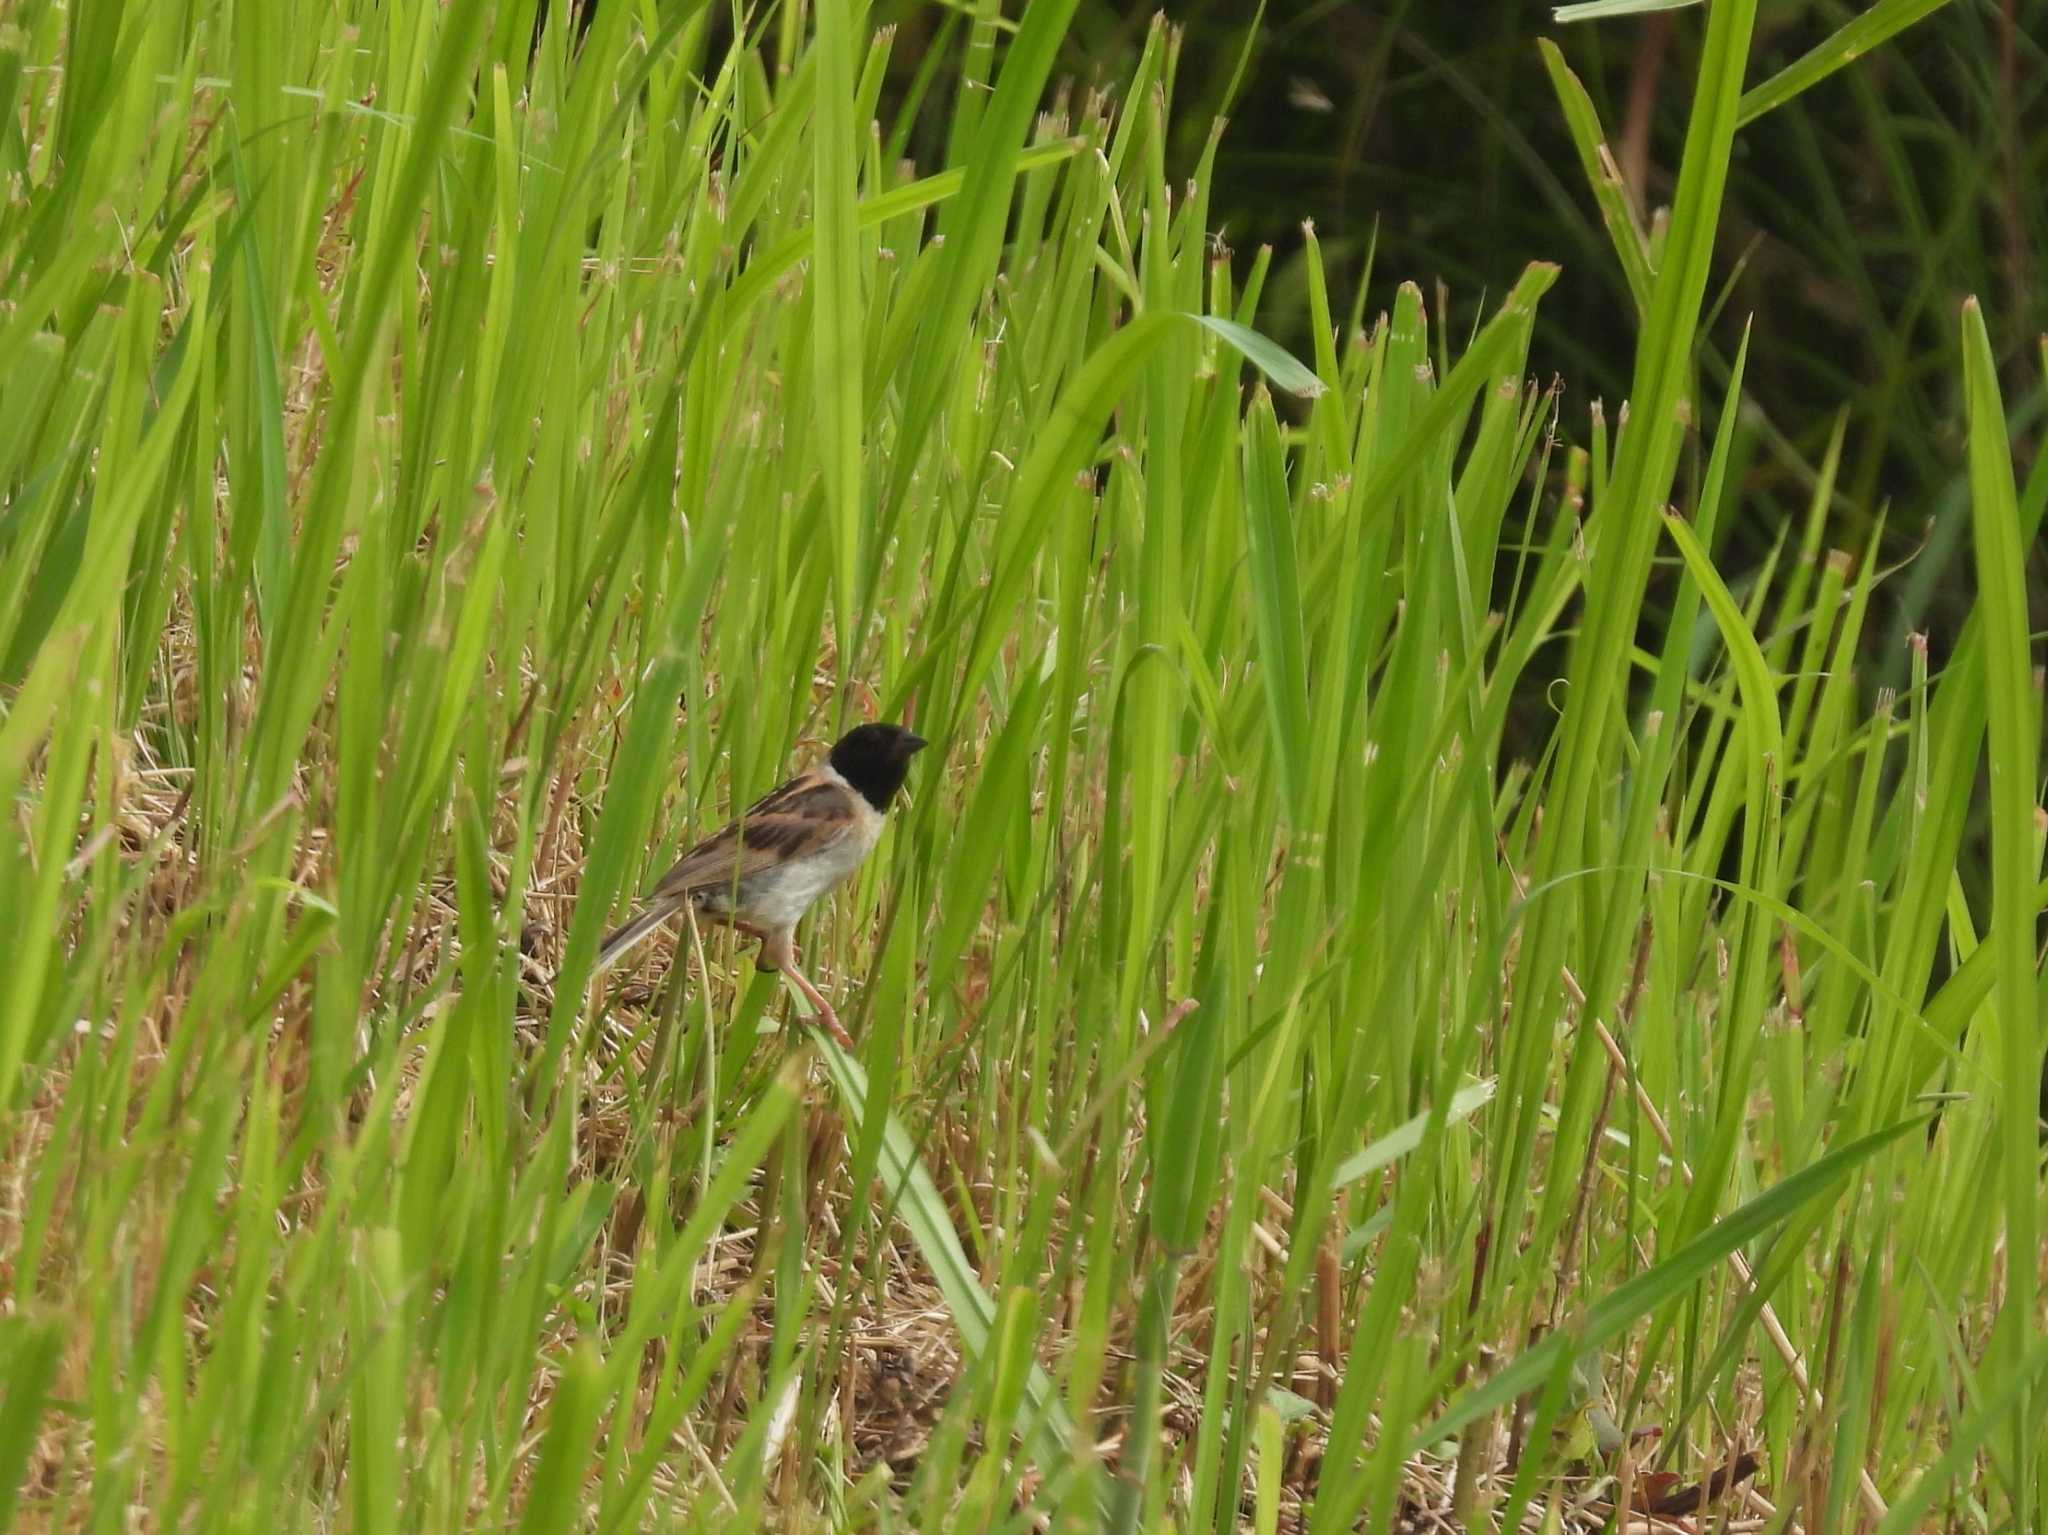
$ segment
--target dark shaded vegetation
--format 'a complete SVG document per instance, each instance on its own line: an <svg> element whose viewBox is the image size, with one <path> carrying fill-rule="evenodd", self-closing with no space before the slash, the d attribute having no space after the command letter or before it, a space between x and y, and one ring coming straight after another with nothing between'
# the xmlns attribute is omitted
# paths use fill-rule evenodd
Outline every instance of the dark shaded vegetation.
<svg viewBox="0 0 2048 1535"><path fill-rule="evenodd" d="M1755 324L1745 392L1757 419L1717 553L1731 579L1757 566L1803 515L1839 414L1847 421L1826 543L1861 552L1884 518L1883 563L1907 562L1881 588L1869 686L1906 680L1906 633L1926 630L1938 669L1970 600L1955 328L1961 298L1975 292L1992 314L2023 468L2041 442L2043 409L2032 361L2048 308L2048 0L1954 0L1930 18L1742 131L1732 169L1703 389L1709 424L1745 319ZM1385 306L1397 281L1413 278L1448 296L1452 318L1477 318L1530 258L1557 259L1564 271L1541 311L1533 356L1567 383L1566 424L1582 438L1589 400L1625 398L1636 327L1628 291L1585 184L1536 46L1553 39L1590 93L1639 209L1648 215L1669 202L1703 30L1699 9L1564 26L1537 0L1274 4L1192 0L1163 8L1184 34L1175 89L1177 170L1195 165L1210 116L1245 60L1218 160L1212 221L1243 264L1262 242L1276 247L1265 322L1298 347L1300 221L1313 218L1340 313L1373 252L1369 313ZM1065 62L1078 80L1126 78L1155 8L1083 1ZM1760 15L1749 78L1752 85L1798 58L1865 7L1838 0L1779 0ZM968 28L957 12L909 0L880 9L901 28L894 66L907 81L925 47L963 47ZM939 146L911 144L921 161Z"/></svg>
<svg viewBox="0 0 2048 1535"><path fill-rule="evenodd" d="M1719 551L1731 572L1757 565L1809 503L1832 433L1844 429L1827 543L1860 552L1883 523L1886 611L1872 685L1905 681L1905 634L1927 631L1937 669L1971 594L1956 557L1965 535L1954 314L1974 292L1991 313L2023 465L2041 439L2044 402L2026 366L2048 317L2048 0L1954 0L1901 36L1743 130L1731 174L1703 393L1710 413L1745 321L1755 324L1745 395L1757 413ZM1239 0L1188 0L1162 9L1181 34L1172 125L1177 172L1193 169L1215 111L1228 113L1211 200L1214 231L1244 263L1262 243L1276 250L1264 322L1299 347L1301 222L1314 221L1339 313L1371 261L1370 313L1411 277L1475 320L1531 258L1558 260L1564 272L1540 315L1534 355L1577 395L1565 418L1578 429L1590 400L1626 397L1636 319L1537 50L1539 36L1556 42L1592 97L1636 206L1647 224L1669 200L1703 31L1697 8L1564 26L1540 0L1320 0L1252 6ZM952 69L929 69L931 50L956 56L969 42L969 15L925 0L879 0L873 20L897 27L883 130L909 98L926 99L903 148L919 164L941 161ZM1128 78L1158 7L1082 0L1062 63L1071 82L1103 85ZM1757 21L1750 84L1797 60L1865 7L1840 0L1778 0ZM567 0L586 30L600 0ZM712 54L733 19L713 8ZM535 0L536 36L552 0Z"/></svg>

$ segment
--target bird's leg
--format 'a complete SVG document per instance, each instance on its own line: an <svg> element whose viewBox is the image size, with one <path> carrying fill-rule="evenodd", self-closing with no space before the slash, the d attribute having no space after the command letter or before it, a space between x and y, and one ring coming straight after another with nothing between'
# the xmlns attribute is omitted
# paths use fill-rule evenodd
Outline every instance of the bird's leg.
<svg viewBox="0 0 2048 1535"><path fill-rule="evenodd" d="M792 965L786 971L816 1011L818 1021L832 1036L842 1049L851 1054L854 1050L854 1042L841 1023L828 1000L803 973Z"/></svg>
<svg viewBox="0 0 2048 1535"><path fill-rule="evenodd" d="M817 1014L817 1020L843 1049L850 1053L854 1050L853 1041L842 1025L829 1001L796 965L793 936L789 931L762 934L759 962L765 967L787 974Z"/></svg>

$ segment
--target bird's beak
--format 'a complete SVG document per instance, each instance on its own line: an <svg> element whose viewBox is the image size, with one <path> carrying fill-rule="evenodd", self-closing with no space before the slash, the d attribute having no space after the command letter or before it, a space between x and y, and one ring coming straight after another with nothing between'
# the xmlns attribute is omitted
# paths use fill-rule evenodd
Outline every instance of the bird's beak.
<svg viewBox="0 0 2048 1535"><path fill-rule="evenodd" d="M902 747L906 756L914 754L928 746L928 742L924 739L913 734L906 734L902 739Z"/></svg>

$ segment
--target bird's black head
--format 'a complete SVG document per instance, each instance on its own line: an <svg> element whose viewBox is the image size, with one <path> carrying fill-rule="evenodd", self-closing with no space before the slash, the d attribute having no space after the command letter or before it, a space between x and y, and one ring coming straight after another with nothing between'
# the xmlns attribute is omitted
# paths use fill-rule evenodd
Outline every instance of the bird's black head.
<svg viewBox="0 0 2048 1535"><path fill-rule="evenodd" d="M911 757L928 743L907 730L892 724L874 723L857 726L840 739L829 754L830 766L879 811L886 811L905 779Z"/></svg>

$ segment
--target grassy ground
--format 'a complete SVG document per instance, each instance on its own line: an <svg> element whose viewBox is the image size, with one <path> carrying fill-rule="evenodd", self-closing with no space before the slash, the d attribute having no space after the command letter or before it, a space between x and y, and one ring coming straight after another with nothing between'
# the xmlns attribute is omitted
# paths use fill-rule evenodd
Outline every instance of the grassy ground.
<svg viewBox="0 0 2048 1535"><path fill-rule="evenodd" d="M1962 630L1916 642L1912 688L1867 699L1851 664L1882 567L1823 539L1837 456L1763 568L1714 567L1744 416L1690 367L1737 124L1807 78L1742 85L1753 0L1713 4L1676 200L1655 238L1603 181L1592 107L1557 73L1642 324L1627 411L1563 405L1527 352L1545 265L1484 311L1393 289L1387 315L1330 315L1311 264L1308 359L1259 340L1264 258L1211 242L1202 165L1166 165L1176 48L1160 30L1114 102L1059 94L1051 70L1074 0L983 18L929 68L960 74L945 165L898 162L920 93L876 116L889 39L832 2L747 15L736 46L693 4L606 3L574 53L558 13L529 57L533 4L72 4L0 23L0 931L0 1524L98 1530L1600 1528L2031 1530L2048 1500L2038 1119L2039 708L2021 566L2048 499L2048 460L2019 482L1983 317L1966 305L1943 359L1965 382L1977 607ZM675 936L593 985L597 938L676 851L861 717L908 718L933 741L877 858L807 929L806 952L861 1044L839 1055L722 938ZM1551 720L1527 760L1501 750L1507 718L1535 698ZM1958 851L1976 811L1994 830L1988 875Z"/></svg>

